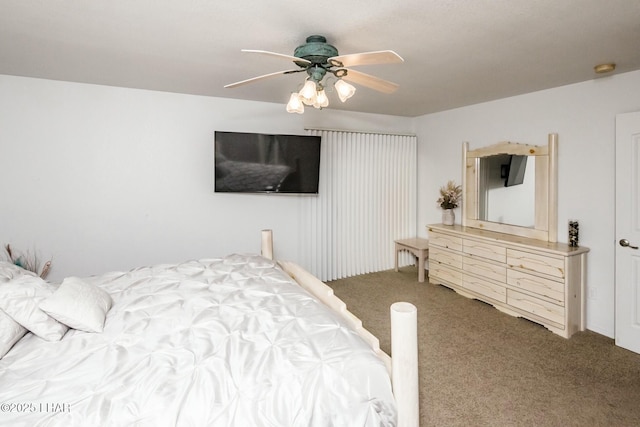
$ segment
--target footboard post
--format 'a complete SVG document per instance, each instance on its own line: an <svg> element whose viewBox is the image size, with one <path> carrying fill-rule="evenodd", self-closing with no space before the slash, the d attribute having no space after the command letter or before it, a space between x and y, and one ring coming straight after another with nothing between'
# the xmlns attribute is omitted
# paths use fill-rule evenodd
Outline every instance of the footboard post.
<svg viewBox="0 0 640 427"><path fill-rule="evenodd" d="M262 231L262 238L261 255L264 257L273 260L273 238L271 229L266 229Z"/></svg>
<svg viewBox="0 0 640 427"><path fill-rule="evenodd" d="M405 302L396 302L390 306L391 317L392 361L392 381L398 412L398 427L419 427L419 386L418 363L417 328L417 309L413 304Z"/></svg>

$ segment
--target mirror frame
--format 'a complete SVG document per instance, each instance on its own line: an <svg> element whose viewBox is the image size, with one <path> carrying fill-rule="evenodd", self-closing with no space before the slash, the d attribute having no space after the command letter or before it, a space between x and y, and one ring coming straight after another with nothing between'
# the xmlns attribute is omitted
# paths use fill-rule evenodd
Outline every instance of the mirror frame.
<svg viewBox="0 0 640 427"><path fill-rule="evenodd" d="M552 242L557 242L557 178L558 174L557 157L557 151L558 135L554 133L548 135L548 145L540 146L508 142L500 142L496 144L474 150L469 150L469 142L463 143L463 185L462 226L481 229ZM481 158L499 154L536 156L535 167L535 224L533 228L485 221L479 219L479 171Z"/></svg>

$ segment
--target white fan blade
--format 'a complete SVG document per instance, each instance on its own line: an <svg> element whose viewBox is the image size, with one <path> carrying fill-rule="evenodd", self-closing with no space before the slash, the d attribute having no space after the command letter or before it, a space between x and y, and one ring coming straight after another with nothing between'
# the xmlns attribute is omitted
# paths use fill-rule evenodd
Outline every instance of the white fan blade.
<svg viewBox="0 0 640 427"><path fill-rule="evenodd" d="M346 74L343 79L375 90L381 92L389 94L392 93L398 89L399 85L395 83L373 76L360 72L348 69Z"/></svg>
<svg viewBox="0 0 640 427"><path fill-rule="evenodd" d="M305 59L289 55L271 52L270 51L258 50L253 50L243 49L240 51L250 53L256 53L265 55L270 56L277 57L282 59L286 59L291 61L298 62L306 64L311 64L311 62Z"/></svg>
<svg viewBox="0 0 640 427"><path fill-rule="evenodd" d="M269 78L280 75L291 73L295 73L304 70L300 69L294 70L288 70L271 73L259 76L244 80L229 84L225 85L224 88L234 88L246 84Z"/></svg>
<svg viewBox="0 0 640 427"><path fill-rule="evenodd" d="M328 59L329 63L335 66L346 67L364 65L399 63L404 62L403 58L393 51L389 50L382 51L378 51L343 55L332 57Z"/></svg>

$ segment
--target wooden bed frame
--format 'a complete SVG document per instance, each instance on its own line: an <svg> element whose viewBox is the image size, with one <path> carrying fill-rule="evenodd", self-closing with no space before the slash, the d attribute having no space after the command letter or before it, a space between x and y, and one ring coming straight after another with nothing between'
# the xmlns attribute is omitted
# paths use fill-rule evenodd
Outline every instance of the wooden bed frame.
<svg viewBox="0 0 640 427"><path fill-rule="evenodd" d="M385 363L392 379L393 391L397 406L398 416L398 427L419 427L419 397L417 331L417 310L414 305L406 302L397 302L391 305L390 309L391 327L391 350L393 358L380 349L379 340L362 326L362 321L348 310L345 303L336 296L331 288L295 263L288 261L277 261L278 265L302 287L338 314L371 346L374 351ZM273 260L273 239L272 230L262 230L262 242L261 253L263 257Z"/></svg>

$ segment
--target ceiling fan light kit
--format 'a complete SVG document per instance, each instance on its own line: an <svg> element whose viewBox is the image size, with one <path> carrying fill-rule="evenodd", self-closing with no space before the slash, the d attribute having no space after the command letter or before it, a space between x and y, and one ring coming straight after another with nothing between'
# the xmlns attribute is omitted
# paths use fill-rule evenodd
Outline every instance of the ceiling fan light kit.
<svg viewBox="0 0 640 427"><path fill-rule="evenodd" d="M339 98L343 102L344 102L355 94L356 88L343 80L339 79L334 85Z"/></svg>
<svg viewBox="0 0 640 427"><path fill-rule="evenodd" d="M304 104L309 105L313 105L317 97L317 85L315 81L309 79L305 83L303 87L299 93L301 99Z"/></svg>
<svg viewBox="0 0 640 427"><path fill-rule="evenodd" d="M262 54L291 61L300 68L271 73L226 85L225 88L231 88L261 80L279 75L306 71L308 76L301 90L296 93L292 93L286 107L287 112L303 114L305 104L320 109L329 106L329 100L325 91L328 79L324 80L326 75L335 76L336 80L333 86L342 103L354 95L356 88L345 80L385 93L392 93L398 88L397 84L347 68L351 66L396 63L404 62L402 58L396 53L390 50L343 55L339 56L336 48L326 42L326 37L318 35L313 35L306 38L306 43L296 48L293 56L260 50L243 50L243 52Z"/></svg>
<svg viewBox="0 0 640 427"><path fill-rule="evenodd" d="M309 77L300 91L292 94L287 105L287 112L304 113L304 105L312 106L318 109L326 108L329 104L329 100L327 94L323 85L311 77ZM339 78L334 84L335 90L340 100L344 102L355 94L356 88Z"/></svg>
<svg viewBox="0 0 640 427"><path fill-rule="evenodd" d="M304 105L298 93L292 93L290 97L290 99L286 107L286 111L290 113L295 113L300 114L304 113Z"/></svg>
<svg viewBox="0 0 640 427"><path fill-rule="evenodd" d="M317 92L316 100L315 101L312 105L316 108L324 108L328 106L329 105L329 101L327 96L323 88L318 91Z"/></svg>

